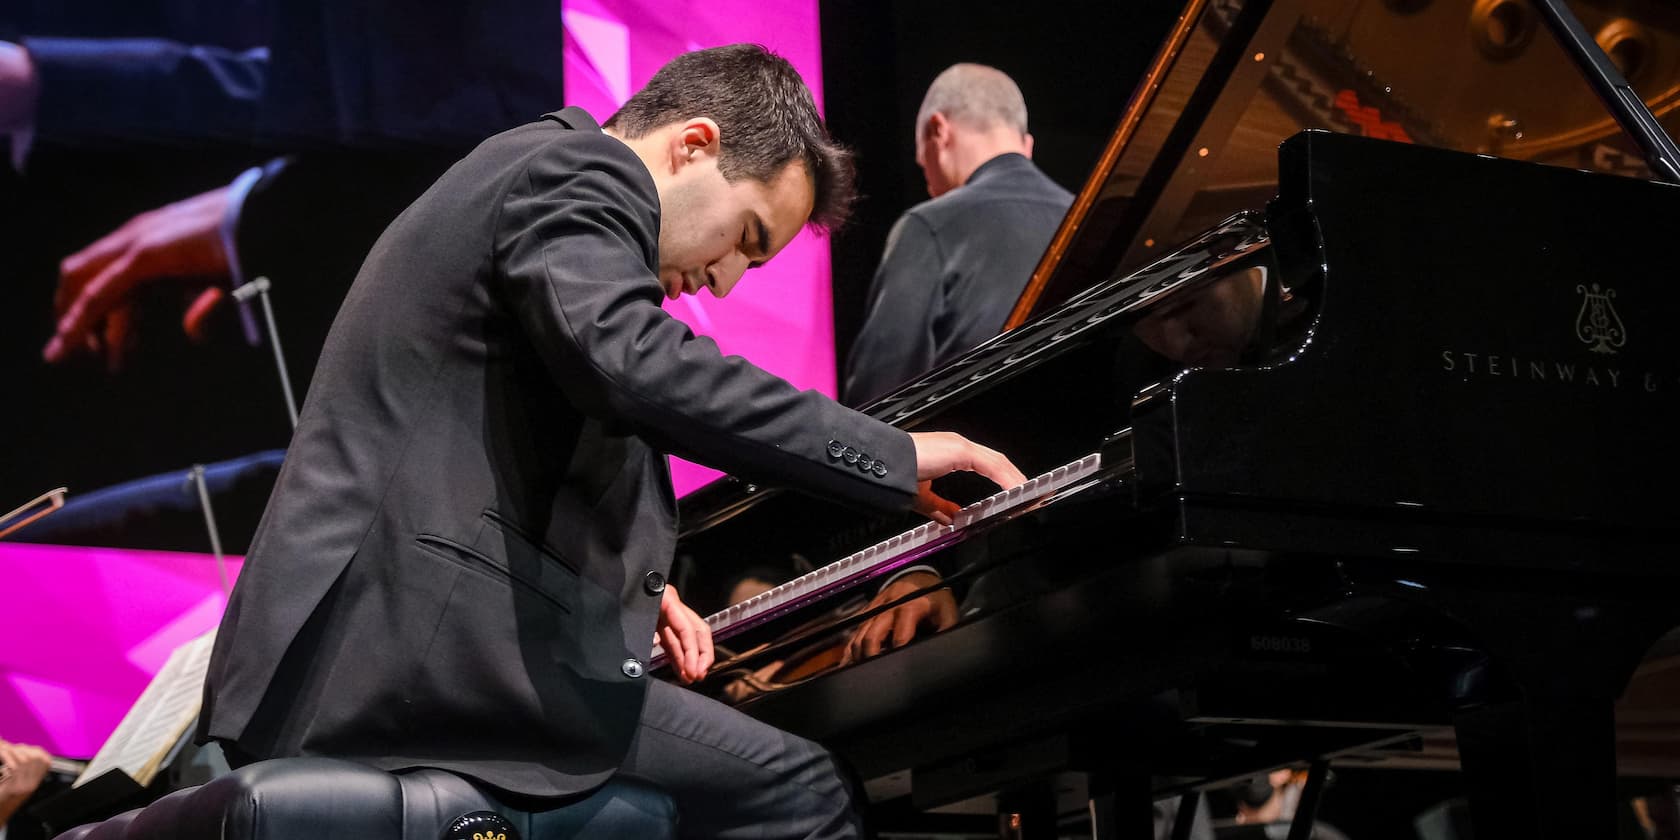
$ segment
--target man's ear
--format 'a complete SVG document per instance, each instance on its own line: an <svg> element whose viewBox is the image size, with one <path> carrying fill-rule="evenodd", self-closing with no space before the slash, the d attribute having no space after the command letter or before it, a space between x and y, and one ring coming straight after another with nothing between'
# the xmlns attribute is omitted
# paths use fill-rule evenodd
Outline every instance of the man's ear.
<svg viewBox="0 0 1680 840"><path fill-rule="evenodd" d="M1024 156L1030 159L1032 158L1034 143L1033 135L1030 132L1023 134L1023 152Z"/></svg>
<svg viewBox="0 0 1680 840"><path fill-rule="evenodd" d="M935 112L929 116L925 131L928 137L936 146L941 147L948 145L951 132L951 123L943 113Z"/></svg>
<svg viewBox="0 0 1680 840"><path fill-rule="evenodd" d="M670 146L672 170L675 171L688 164L716 156L720 150L720 133L717 124L709 118L697 117L681 123L671 137Z"/></svg>

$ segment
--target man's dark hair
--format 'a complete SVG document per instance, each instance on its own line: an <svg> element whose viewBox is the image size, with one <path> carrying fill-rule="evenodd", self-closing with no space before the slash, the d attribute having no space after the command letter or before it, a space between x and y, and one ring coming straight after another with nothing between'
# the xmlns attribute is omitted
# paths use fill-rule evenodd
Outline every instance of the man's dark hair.
<svg viewBox="0 0 1680 840"><path fill-rule="evenodd" d="M739 44L685 53L666 64L604 124L632 140L675 121L705 116L719 125L721 148L718 163L720 171L731 182L744 177L767 183L791 163L799 160L812 180L815 196L811 224L833 231L844 224L855 198L854 164L850 150L834 141L820 118L811 93L789 62L758 44Z"/></svg>

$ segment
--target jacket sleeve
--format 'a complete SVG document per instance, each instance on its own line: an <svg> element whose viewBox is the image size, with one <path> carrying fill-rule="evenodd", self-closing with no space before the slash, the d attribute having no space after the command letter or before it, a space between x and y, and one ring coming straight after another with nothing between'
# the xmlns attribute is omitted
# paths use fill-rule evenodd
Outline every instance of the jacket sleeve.
<svg viewBox="0 0 1680 840"><path fill-rule="evenodd" d="M938 242L927 222L910 212L899 219L891 232L872 285L868 313L851 349L843 381L842 396L849 405L860 405L881 396L932 368L937 346L933 330L942 305L943 271Z"/></svg>
<svg viewBox="0 0 1680 840"><path fill-rule="evenodd" d="M141 140L158 141L214 139L248 142L254 133L257 110L269 72L268 49L261 47L240 51L211 46L190 45L159 39L28 38L24 41L40 76L41 91L34 129L42 137L75 140Z"/></svg>
<svg viewBox="0 0 1680 840"><path fill-rule="evenodd" d="M660 307L661 291L656 275L659 216L657 194L641 162L611 136L577 132L535 151L510 181L496 224L497 282L558 383L581 410L597 417L625 422L643 436L714 467L840 499L885 508L906 508L914 496L916 471L914 448L907 433L845 408L817 392L801 390L736 356L723 357L712 340L697 336Z"/></svg>

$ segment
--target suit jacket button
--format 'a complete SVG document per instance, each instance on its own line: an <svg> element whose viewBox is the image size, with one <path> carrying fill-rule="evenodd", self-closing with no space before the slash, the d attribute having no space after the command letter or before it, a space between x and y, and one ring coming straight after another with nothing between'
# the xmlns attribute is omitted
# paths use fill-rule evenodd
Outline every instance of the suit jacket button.
<svg viewBox="0 0 1680 840"><path fill-rule="evenodd" d="M876 461L873 467L872 472L878 477L885 477L887 473L886 465L880 461Z"/></svg>
<svg viewBox="0 0 1680 840"><path fill-rule="evenodd" d="M621 669L625 676L633 679L641 677L645 671L642 663L635 658L625 659L621 666Z"/></svg>
<svg viewBox="0 0 1680 840"><path fill-rule="evenodd" d="M650 571L645 575L643 584L645 592L649 595L659 595L666 589L666 581L663 575L655 571Z"/></svg>
<svg viewBox="0 0 1680 840"><path fill-rule="evenodd" d="M842 457L848 465L856 464L859 458L860 454L858 450L849 446L844 449Z"/></svg>
<svg viewBox="0 0 1680 840"><path fill-rule="evenodd" d="M844 454L846 447L836 440L830 440L827 445L828 456L832 459L840 459Z"/></svg>

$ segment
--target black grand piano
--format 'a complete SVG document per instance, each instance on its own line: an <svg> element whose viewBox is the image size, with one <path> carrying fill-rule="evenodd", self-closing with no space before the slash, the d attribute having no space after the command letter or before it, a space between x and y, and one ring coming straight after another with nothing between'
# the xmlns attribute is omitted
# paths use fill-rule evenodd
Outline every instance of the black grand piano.
<svg viewBox="0 0 1680 840"><path fill-rule="evenodd" d="M856 765L874 799L906 798L919 808L1042 790L1046 779L1078 776L1096 837L1152 836L1150 803L1293 762L1313 762L1312 799L1328 762L1405 762L1441 742L1463 772L1479 837L1614 837L1617 758L1613 704L1661 637L1680 624L1680 535L1670 483L1680 472L1679 286L1669 246L1680 211L1680 187L1654 181L1642 155L1525 0L1191 0L1172 31L1000 336L866 408L899 427L957 430L1009 454L1034 480L1006 494L955 477L939 489L969 505L950 527L856 511L729 477L684 499L679 564L719 579L744 568L804 563L810 571L710 616L721 653L700 688L776 725L824 742ZM1664 3L1581 1L1580 22L1666 125L1680 122L1680 14ZM956 602L955 624L869 658L843 655L852 630L883 610L927 594ZM943 586L870 607L887 575L923 563L941 571Z"/></svg>

